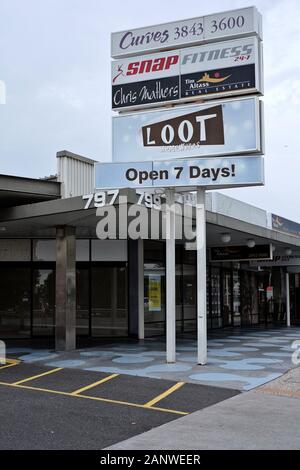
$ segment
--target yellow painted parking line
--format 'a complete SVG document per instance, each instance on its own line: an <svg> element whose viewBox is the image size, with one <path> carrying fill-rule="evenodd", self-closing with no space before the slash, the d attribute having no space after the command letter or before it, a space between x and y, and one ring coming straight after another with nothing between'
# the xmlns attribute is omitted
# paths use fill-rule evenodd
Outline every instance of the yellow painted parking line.
<svg viewBox="0 0 300 470"><path fill-rule="evenodd" d="M144 405L128 402L97 397L89 396L78 394L75 395L69 392L66 392L48 389L41 388L25 385L12 384L4 382L0 382L0 386L5 386L36 391L44 392L66 396L74 398L86 399L91 400L103 402L113 404L123 405L132 407L144 409L151 410L179 415L183 416L189 414L189 413L176 410L169 409L156 407L152 406L153 407L148 407Z"/></svg>
<svg viewBox="0 0 300 470"><path fill-rule="evenodd" d="M150 408L144 405L128 402L117 400L107 399L100 397L89 396L83 395L75 395L75 396L93 400L117 404L130 406L144 409L148 409ZM176 414L181 415L185 415L189 414L189 413L171 409L156 407L151 407L150 409L154 410L163 412Z"/></svg>
<svg viewBox="0 0 300 470"><path fill-rule="evenodd" d="M1 366L0 364L0 370L11 367L18 365L21 362L18 360L10 359L6 359L6 364Z"/></svg>
<svg viewBox="0 0 300 470"><path fill-rule="evenodd" d="M118 374L113 374L111 375L106 377L98 381L86 386L72 392L71 391L71 395L77 395L92 388L96 386L104 383L120 375Z"/></svg>
<svg viewBox="0 0 300 470"><path fill-rule="evenodd" d="M175 391L182 387L185 383L186 382L178 382L173 386L171 387L161 394L151 400L144 405L146 407L153 407L155 404L171 394Z"/></svg>
<svg viewBox="0 0 300 470"><path fill-rule="evenodd" d="M63 369L61 368L55 368L43 373L33 376L23 379L12 384L13 385L19 385L29 381L31 381L41 377L46 376L59 371Z"/></svg>

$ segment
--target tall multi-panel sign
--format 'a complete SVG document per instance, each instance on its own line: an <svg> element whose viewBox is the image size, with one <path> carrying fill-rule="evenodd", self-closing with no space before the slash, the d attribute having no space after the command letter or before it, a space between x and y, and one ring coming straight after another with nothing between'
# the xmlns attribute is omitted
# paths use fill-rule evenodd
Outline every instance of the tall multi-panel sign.
<svg viewBox="0 0 300 470"><path fill-rule="evenodd" d="M175 22L113 33L111 39L111 72L112 110L119 113L113 117L112 163L105 163L96 165L96 187L108 188L115 187L178 187L187 190L200 186L209 188L260 185L264 184L264 168L262 155L264 151L263 109L260 97L263 93L262 23L260 14L254 6L236 10Z"/></svg>
<svg viewBox="0 0 300 470"><path fill-rule="evenodd" d="M117 110L125 110L150 106L189 101L199 97L205 99L253 93L262 93L261 60L261 43L255 35L250 37L209 44L201 45L194 47L113 61L111 66L112 92L112 109Z"/></svg>

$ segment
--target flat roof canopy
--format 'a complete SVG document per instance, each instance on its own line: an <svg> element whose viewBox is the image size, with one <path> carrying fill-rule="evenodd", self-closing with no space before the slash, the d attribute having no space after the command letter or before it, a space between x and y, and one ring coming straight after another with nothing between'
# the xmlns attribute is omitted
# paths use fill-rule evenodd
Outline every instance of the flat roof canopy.
<svg viewBox="0 0 300 470"><path fill-rule="evenodd" d="M38 179L19 177L8 175L0 175L0 208L4 208L51 200L60 198L60 183L56 181L44 179Z"/></svg>
<svg viewBox="0 0 300 470"><path fill-rule="evenodd" d="M62 225L68 225L76 227L76 238L96 238L96 226L99 221L95 208L84 209L86 202L81 196L70 198L43 202L2 209L0 213L0 238L54 238L56 234L56 227ZM229 245L245 245L248 238L254 238L257 244L272 243L283 250L288 247L300 249L300 237L284 233L235 218L208 210L206 213L207 247L222 245L221 236L223 232L230 232L231 238ZM126 195L129 204L136 203L135 190L121 190L120 195ZM119 206L118 201L114 205Z"/></svg>

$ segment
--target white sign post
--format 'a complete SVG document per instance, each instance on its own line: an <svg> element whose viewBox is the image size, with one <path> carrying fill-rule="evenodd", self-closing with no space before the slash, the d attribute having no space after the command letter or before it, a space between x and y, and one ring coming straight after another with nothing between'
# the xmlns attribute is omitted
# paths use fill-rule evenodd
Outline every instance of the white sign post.
<svg viewBox="0 0 300 470"><path fill-rule="evenodd" d="M287 327L289 327L291 326L290 315L290 287L289 276L289 272L286 272L286 315Z"/></svg>
<svg viewBox="0 0 300 470"><path fill-rule="evenodd" d="M175 254L175 189L168 189L166 192L166 359L168 363L172 363L176 362L176 277Z"/></svg>
<svg viewBox="0 0 300 470"><path fill-rule="evenodd" d="M203 365L207 363L207 322L206 299L206 224L205 201L205 189L198 187L197 192L196 219L196 235L197 257L197 356L198 364Z"/></svg>

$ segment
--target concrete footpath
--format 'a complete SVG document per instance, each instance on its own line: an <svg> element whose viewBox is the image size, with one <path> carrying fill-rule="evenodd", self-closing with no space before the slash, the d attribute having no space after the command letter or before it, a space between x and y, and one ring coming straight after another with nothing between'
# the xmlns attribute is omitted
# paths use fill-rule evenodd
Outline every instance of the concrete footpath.
<svg viewBox="0 0 300 470"><path fill-rule="evenodd" d="M249 392L245 392L207 408L161 426L110 447L115 450L147 449L198 450L213 449L239 449L243 450L262 449L300 449L300 367L297 367L274 381Z"/></svg>

